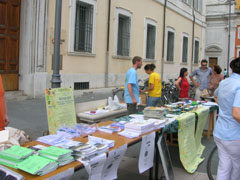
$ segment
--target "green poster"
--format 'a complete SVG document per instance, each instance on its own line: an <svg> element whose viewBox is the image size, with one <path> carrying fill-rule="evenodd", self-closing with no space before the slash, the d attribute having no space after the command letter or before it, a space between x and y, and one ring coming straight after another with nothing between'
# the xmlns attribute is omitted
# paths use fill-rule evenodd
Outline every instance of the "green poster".
<svg viewBox="0 0 240 180"><path fill-rule="evenodd" d="M178 135L179 151L180 155L180 159L183 165L187 172L192 173L194 173L196 170L198 166L204 159L201 158L201 154L199 154L199 149L197 149L195 138L195 133L194 135L195 129L195 114L193 113L185 113L181 115L180 116L177 120L179 121Z"/></svg>
<svg viewBox="0 0 240 180"><path fill-rule="evenodd" d="M76 117L74 100L72 88L56 88L52 89L46 89L45 94L46 98L46 102L48 121L49 133L54 135L59 128L67 126L67 127L71 127L76 125Z"/></svg>
<svg viewBox="0 0 240 180"><path fill-rule="evenodd" d="M197 126L195 137L196 146L199 151L199 152L201 155L205 147L201 144L201 140L204 128L208 119L209 113L209 108L207 107L201 107L199 108L194 112L197 113L198 117L198 121Z"/></svg>

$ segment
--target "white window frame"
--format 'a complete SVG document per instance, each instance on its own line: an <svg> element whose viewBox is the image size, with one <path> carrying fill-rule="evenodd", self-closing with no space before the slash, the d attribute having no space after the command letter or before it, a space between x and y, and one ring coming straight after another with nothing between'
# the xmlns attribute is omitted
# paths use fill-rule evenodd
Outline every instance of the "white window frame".
<svg viewBox="0 0 240 180"><path fill-rule="evenodd" d="M200 42L199 38L194 38L194 50L193 63L194 65L198 64L200 57ZM197 63L194 62L195 58L195 41L198 41L199 45L198 54L198 59Z"/></svg>
<svg viewBox="0 0 240 180"><path fill-rule="evenodd" d="M239 40L240 38L240 26L238 26L238 32L237 30L238 38Z"/></svg>
<svg viewBox="0 0 240 180"><path fill-rule="evenodd" d="M153 25L151 26L155 26L156 29L155 34L155 40L154 55L154 59L156 59L156 54L157 38L157 21L156 21L153 19L149 18L145 18L144 27L144 58L146 59L150 59L146 57L147 53L147 30L148 24Z"/></svg>
<svg viewBox="0 0 240 180"><path fill-rule="evenodd" d="M188 34L184 32L183 31L182 36L181 50L181 57L180 55L181 59L181 63L187 63L188 63L189 49L189 34ZM187 54L187 61L185 62L183 62L182 55L183 57L183 49L184 37L188 38Z"/></svg>
<svg viewBox="0 0 240 180"><path fill-rule="evenodd" d="M117 55L118 39L118 32L119 18L119 14L126 16L130 18L130 32L129 49L129 56L127 57L131 57L131 43L132 27L132 13L131 11L120 7L116 7L115 10L115 16L114 21L115 19L114 28L115 26L114 41L114 54L115 56L119 56L121 55Z"/></svg>
<svg viewBox="0 0 240 180"><path fill-rule="evenodd" d="M175 52L174 54L175 50L175 41L176 37L175 39L176 35L175 30L173 27L168 26L166 29L165 45L166 48L165 49L165 61L168 62L174 62L174 59L175 55L174 57ZM173 53L173 61L169 61L167 58L168 43L168 32L170 32L174 33L174 41L173 44L174 42Z"/></svg>
<svg viewBox="0 0 240 180"><path fill-rule="evenodd" d="M97 0L70 0L69 10L70 12L70 16L69 20L70 24L69 29L69 36L68 51L69 53L80 54L89 54L88 52L80 52L74 51L74 47L75 29L76 11L76 2L78 1L83 2L89 4L93 6L93 24L92 41L92 52L90 54L94 54L95 52L95 47L96 29L96 23L97 5Z"/></svg>

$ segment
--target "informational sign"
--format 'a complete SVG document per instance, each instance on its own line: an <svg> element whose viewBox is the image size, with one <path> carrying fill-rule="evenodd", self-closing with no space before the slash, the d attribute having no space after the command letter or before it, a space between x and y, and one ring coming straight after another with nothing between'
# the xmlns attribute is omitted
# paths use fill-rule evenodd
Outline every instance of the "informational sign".
<svg viewBox="0 0 240 180"><path fill-rule="evenodd" d="M179 121L178 136L179 149L180 159L186 171L190 173L194 173L196 170L199 164L204 160L201 156L202 152L202 146L197 147L195 139L195 114L193 113L185 113L181 115L180 115L177 120Z"/></svg>
<svg viewBox="0 0 240 180"><path fill-rule="evenodd" d="M83 161L84 160L79 160L84 166L89 176L89 180L102 180L102 176L103 170L106 160L106 153L103 153L99 155L94 157L89 160Z"/></svg>
<svg viewBox="0 0 240 180"><path fill-rule="evenodd" d="M172 164L169 152L168 147L166 143L165 139L163 135L162 134L159 138L158 142L157 143L159 152L161 159L162 164L166 179L167 180L174 180L174 176Z"/></svg>
<svg viewBox="0 0 240 180"><path fill-rule="evenodd" d="M140 173L144 172L152 167L153 167L154 152L155 146L155 137L156 133L154 132L151 133L142 137L141 149L140 152L138 165L139 171Z"/></svg>
<svg viewBox="0 0 240 180"><path fill-rule="evenodd" d="M103 169L102 180L110 180L117 179L117 171L120 163L127 149L127 144L124 145L116 149L109 152L108 157Z"/></svg>
<svg viewBox="0 0 240 180"><path fill-rule="evenodd" d="M49 133L51 134L55 134L58 129L62 127L71 127L76 125L76 117L74 100L72 88L56 88L52 89L46 89L45 93L48 121Z"/></svg>

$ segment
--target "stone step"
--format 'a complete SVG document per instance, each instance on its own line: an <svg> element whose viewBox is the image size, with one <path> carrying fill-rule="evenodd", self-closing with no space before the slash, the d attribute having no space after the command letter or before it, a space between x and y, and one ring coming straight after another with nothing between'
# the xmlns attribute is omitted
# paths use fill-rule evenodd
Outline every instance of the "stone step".
<svg viewBox="0 0 240 180"><path fill-rule="evenodd" d="M24 91L5 91L5 96L7 100L25 100L31 98L27 96L22 92Z"/></svg>

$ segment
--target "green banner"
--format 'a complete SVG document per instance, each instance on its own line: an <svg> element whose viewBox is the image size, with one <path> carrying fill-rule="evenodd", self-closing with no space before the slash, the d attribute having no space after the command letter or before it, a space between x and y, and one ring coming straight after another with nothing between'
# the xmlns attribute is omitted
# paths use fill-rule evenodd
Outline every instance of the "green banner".
<svg viewBox="0 0 240 180"><path fill-rule="evenodd" d="M200 154L202 154L201 150L202 151L203 151L205 147L201 144L201 140L204 128L208 119L209 115L209 108L207 107L202 107L198 108L195 112L196 113L198 117L198 121L197 126L195 137L196 147L199 151Z"/></svg>
<svg viewBox="0 0 240 180"><path fill-rule="evenodd" d="M74 100L72 88L56 88L52 89L46 89L45 93L48 121L49 133L51 134L55 134L58 129L62 127L71 127L76 125L76 117Z"/></svg>
<svg viewBox="0 0 240 180"><path fill-rule="evenodd" d="M180 159L183 165L187 172L192 173L194 173L196 170L198 166L204 159L201 158L201 153L198 153L203 150L197 148L196 144L195 135L195 113L185 113L181 115L180 115L178 119L177 119L179 122L178 135L179 151L180 155Z"/></svg>

